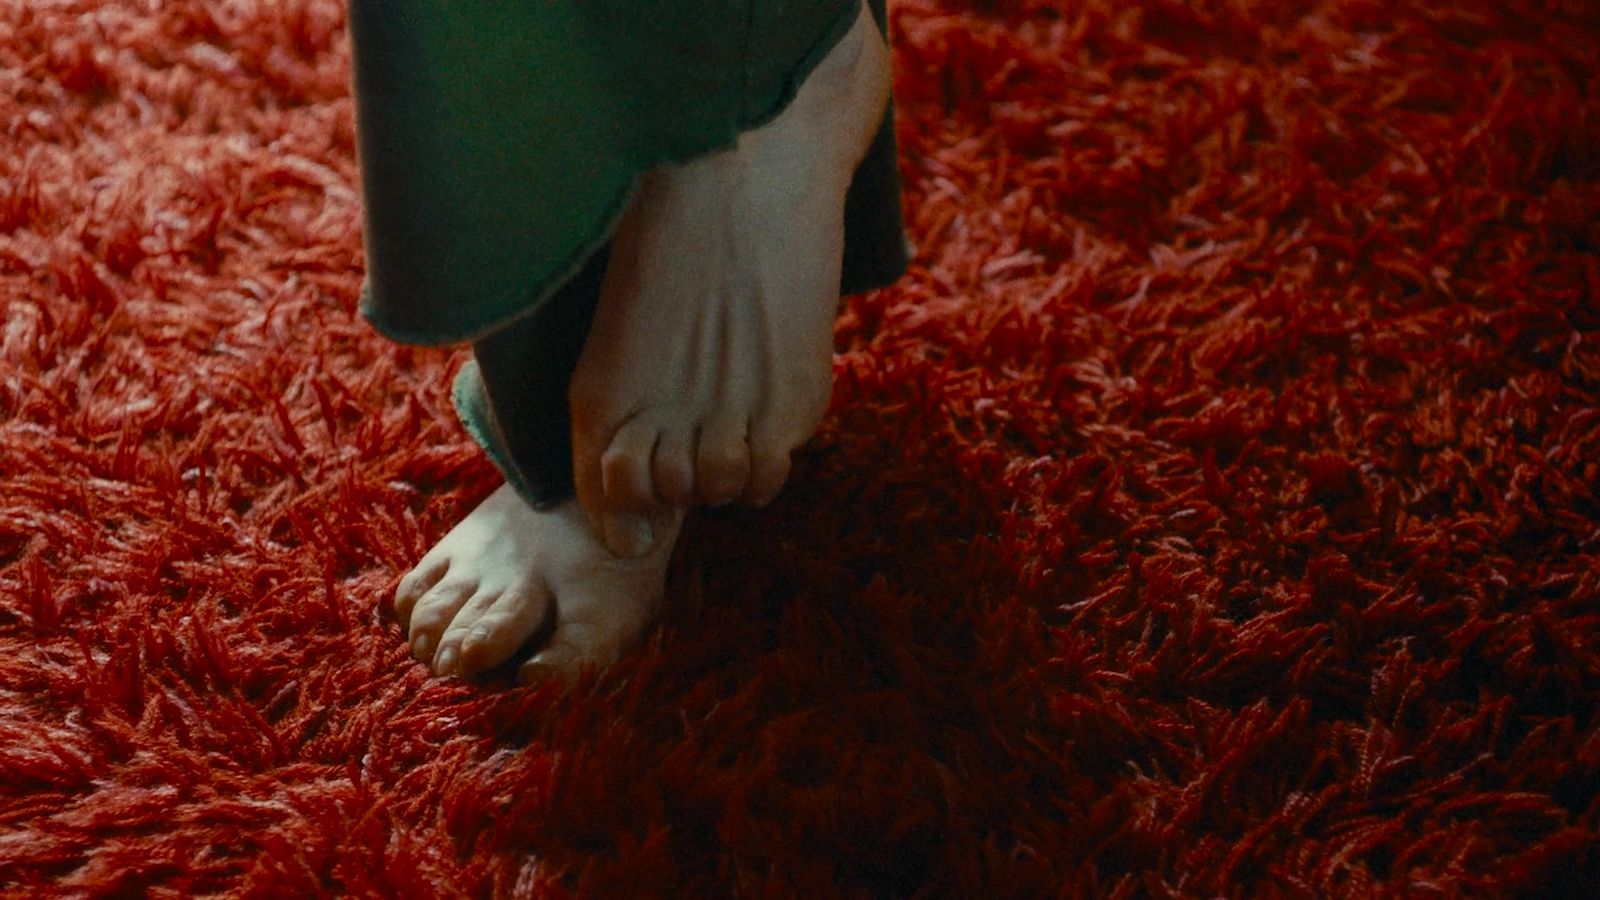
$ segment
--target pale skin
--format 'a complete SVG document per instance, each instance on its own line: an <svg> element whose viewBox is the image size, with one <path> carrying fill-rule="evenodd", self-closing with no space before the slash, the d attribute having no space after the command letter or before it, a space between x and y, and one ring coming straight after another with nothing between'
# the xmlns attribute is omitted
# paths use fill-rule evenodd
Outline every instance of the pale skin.
<svg viewBox="0 0 1600 900"><path fill-rule="evenodd" d="M576 498L547 511L535 510L508 486L500 487L428 552L396 589L395 610L415 656L439 675L469 676L508 661L534 635L549 635L519 670L519 680L572 680L586 668L604 668L637 644L658 618L668 562L687 509L738 501L760 505L774 498L788 477L790 454L813 433L826 410L832 386L832 336L843 248L843 207L851 176L870 145L889 99L889 53L864 4L855 26L808 77L793 101L774 121L742 135L733 148L647 174L616 232L595 318L570 387Z"/></svg>

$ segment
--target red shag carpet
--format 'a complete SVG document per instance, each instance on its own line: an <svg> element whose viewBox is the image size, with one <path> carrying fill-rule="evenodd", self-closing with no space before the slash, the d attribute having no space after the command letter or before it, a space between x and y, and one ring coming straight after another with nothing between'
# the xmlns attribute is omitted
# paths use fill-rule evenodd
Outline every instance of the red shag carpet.
<svg viewBox="0 0 1600 900"><path fill-rule="evenodd" d="M448 410L446 384L462 354L389 345L353 315L362 268L344 13L338 0L27 0L0 5L0 883L6 896L927 896L1593 896L1600 887L1600 19L1588 3L902 0L894 8L906 204L919 260L897 288L853 299L841 321L834 412L774 508L707 514L686 533L672 576L668 620L644 650L573 694L436 681L408 658L384 604L395 578L498 481Z"/></svg>

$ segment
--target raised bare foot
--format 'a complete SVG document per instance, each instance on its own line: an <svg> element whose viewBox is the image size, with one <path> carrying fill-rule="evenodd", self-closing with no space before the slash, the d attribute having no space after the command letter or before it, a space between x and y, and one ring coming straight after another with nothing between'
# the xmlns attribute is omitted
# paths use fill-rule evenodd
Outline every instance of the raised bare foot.
<svg viewBox="0 0 1600 900"><path fill-rule="evenodd" d="M845 194L887 108L890 75L888 51L864 2L855 26L808 77L790 106L771 123L742 135L734 148L646 175L616 234L596 316L571 384L574 472L578 498L612 551L625 557L651 553L683 507L741 500L760 504L772 499L787 478L791 451L810 437L826 411L832 387L832 337L839 296Z"/></svg>
<svg viewBox="0 0 1600 900"><path fill-rule="evenodd" d="M508 486L502 486L445 536L399 584L394 607L415 656L441 675L471 675L501 664L554 619L547 642L519 669L522 680L551 677L571 681L585 664L604 668L633 646L657 619L668 562L682 515L663 518L653 551L634 559L618 559L598 542L575 500L545 512L533 509Z"/></svg>

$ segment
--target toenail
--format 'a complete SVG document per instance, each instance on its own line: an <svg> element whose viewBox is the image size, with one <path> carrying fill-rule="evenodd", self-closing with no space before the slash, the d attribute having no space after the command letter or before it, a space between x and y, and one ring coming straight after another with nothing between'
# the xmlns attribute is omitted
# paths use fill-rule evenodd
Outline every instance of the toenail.
<svg viewBox="0 0 1600 900"><path fill-rule="evenodd" d="M473 628L463 641L463 648L467 647L485 639L489 636L489 627L480 625Z"/></svg>
<svg viewBox="0 0 1600 900"><path fill-rule="evenodd" d="M436 669L437 673L441 675L455 675L457 654L455 648L451 647L441 651Z"/></svg>
<svg viewBox="0 0 1600 900"><path fill-rule="evenodd" d="M558 679L560 675L560 668L544 663L530 663L524 665L519 675L519 681L524 684L540 684Z"/></svg>
<svg viewBox="0 0 1600 900"><path fill-rule="evenodd" d="M654 544L653 529L648 519L642 515L634 513L607 514L604 521L606 544L613 553L627 557L637 557L645 555Z"/></svg>
<svg viewBox="0 0 1600 900"><path fill-rule="evenodd" d="M564 665L551 661L530 661L521 668L518 678L520 684L531 686L553 683L569 688L576 683L579 674L578 667L570 664Z"/></svg>
<svg viewBox="0 0 1600 900"><path fill-rule="evenodd" d="M428 635L424 634L418 636L412 643L412 651L414 658L423 661L427 659L432 648L432 641Z"/></svg>

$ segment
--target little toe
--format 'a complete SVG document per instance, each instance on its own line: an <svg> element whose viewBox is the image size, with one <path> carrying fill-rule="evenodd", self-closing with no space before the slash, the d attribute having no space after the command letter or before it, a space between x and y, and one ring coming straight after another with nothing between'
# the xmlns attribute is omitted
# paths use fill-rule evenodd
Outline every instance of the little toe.
<svg viewBox="0 0 1600 900"><path fill-rule="evenodd" d="M472 625L462 640L460 652L460 665L463 672L470 674L490 669L506 661L543 625L552 607L549 592L541 588L524 587L504 592Z"/></svg>
<svg viewBox="0 0 1600 900"><path fill-rule="evenodd" d="M651 473L652 459L658 436L654 423L636 417L620 429L601 458L600 472L602 489L600 508L584 507L597 526L603 544L613 555L623 558L636 558L646 555L655 545L652 513L657 505ZM585 499L580 489L580 503Z"/></svg>
<svg viewBox="0 0 1600 900"><path fill-rule="evenodd" d="M653 457L653 475L658 496L668 504L680 508L686 508L695 502L694 485L694 429L686 424L663 429Z"/></svg>
<svg viewBox="0 0 1600 900"><path fill-rule="evenodd" d="M616 432L601 459L601 473L604 496L608 509L646 509L655 504L655 493L652 477L652 458L658 441L659 431L653 420L637 415Z"/></svg>
<svg viewBox="0 0 1600 900"><path fill-rule="evenodd" d="M443 579L418 600L410 616L407 633L414 657L423 662L433 660L440 645L443 633L477 589L475 582L461 580Z"/></svg>
<svg viewBox="0 0 1600 900"><path fill-rule="evenodd" d="M696 484L700 501L708 505L723 505L744 493L750 475L750 456L746 438L747 428L745 418L722 415L715 417L702 428L697 456Z"/></svg>
<svg viewBox="0 0 1600 900"><path fill-rule="evenodd" d="M578 396L575 392L571 400L572 408L571 430L574 492L579 506L593 528L599 531L605 507L600 458L605 446L591 423L592 413L584 412Z"/></svg>
<svg viewBox="0 0 1600 900"><path fill-rule="evenodd" d="M403 631L408 631L411 614L418 601L444 578L449 568L449 557L442 554L436 557L426 556L398 582L394 596L394 613Z"/></svg>

